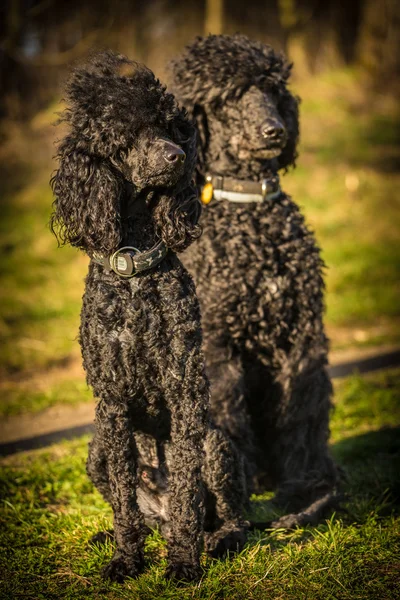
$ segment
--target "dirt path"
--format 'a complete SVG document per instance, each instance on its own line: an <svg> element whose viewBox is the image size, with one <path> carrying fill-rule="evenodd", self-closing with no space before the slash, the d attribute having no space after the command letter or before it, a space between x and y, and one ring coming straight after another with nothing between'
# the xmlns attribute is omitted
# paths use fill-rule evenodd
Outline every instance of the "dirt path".
<svg viewBox="0 0 400 600"><path fill-rule="evenodd" d="M77 405L56 405L36 414L29 413L5 418L0 421L0 457L24 450L30 450L51 444L62 439L69 439L87 432L91 432L93 428L95 401ZM343 352L332 352L330 358L331 365L330 370L332 377L344 377L355 371L362 372L367 372L400 365L400 347L387 346L376 348L354 349Z"/></svg>

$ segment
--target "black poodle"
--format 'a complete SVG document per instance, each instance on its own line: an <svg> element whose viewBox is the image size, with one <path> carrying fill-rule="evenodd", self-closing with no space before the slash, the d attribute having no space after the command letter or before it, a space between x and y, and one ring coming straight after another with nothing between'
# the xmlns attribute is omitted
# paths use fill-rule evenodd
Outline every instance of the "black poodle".
<svg viewBox="0 0 400 600"><path fill-rule="evenodd" d="M91 258L81 312L80 341L86 377L99 401L96 408L95 435L90 445L87 469L90 478L113 508L116 550L103 575L120 583L126 576L137 577L144 568L143 548L147 525L160 524L168 542L167 576L189 580L200 577L200 555L204 526L204 504L208 504L206 548L212 553L245 543L240 514L245 493L245 482L231 442L209 423L209 386L204 367L200 313L193 281L176 255L199 236L199 201L191 183L196 159L195 130L173 98L147 68L108 51L94 56L86 65L75 70L66 88L68 105L63 118L70 128L58 149L59 167L51 182L56 199L51 224L61 240L85 251ZM169 491L160 505L153 492L152 469L162 474Z"/></svg>
<svg viewBox="0 0 400 600"><path fill-rule="evenodd" d="M312 503L310 510L278 520L275 526L285 526L312 520L333 500L338 472L328 452L329 421L332 387L327 371L328 344L323 325L324 300L323 263L313 235L307 227L297 205L280 189L278 172L294 165L299 134L298 100L287 88L291 65L270 47L241 35L196 38L172 64L172 90L196 121L198 135L197 183L202 189L202 200L207 205L202 216L203 236L184 254L184 262L194 277L201 306L207 370L211 383L212 414L217 424L239 445L246 459L249 484L256 491L269 487L277 490L276 501L290 510L298 511Z"/></svg>

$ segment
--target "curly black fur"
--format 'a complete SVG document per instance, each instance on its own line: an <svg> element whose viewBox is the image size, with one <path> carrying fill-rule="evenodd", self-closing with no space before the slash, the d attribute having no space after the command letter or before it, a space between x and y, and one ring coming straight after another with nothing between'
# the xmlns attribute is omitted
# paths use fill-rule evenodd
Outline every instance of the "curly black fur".
<svg viewBox="0 0 400 600"><path fill-rule="evenodd" d="M208 514L208 548L213 552L228 533L237 532L236 542L244 543L244 528L239 522L241 507L245 496L244 479L231 442L209 423L209 386L204 367L199 307L192 279L175 254L188 246L199 234L199 201L191 183L196 157L194 127L148 68L106 51L72 73L66 89L68 107L63 118L69 125L69 132L60 144L58 153L59 167L52 180L55 199L51 225L62 243L70 243L92 256L99 253L108 255L123 245L131 245L141 250L149 249L161 238L171 251L158 266L127 280L93 261L89 268L81 313L80 342L87 379L99 401L96 408L95 435L90 445L87 471L93 482L113 508L116 551L103 573L114 581L138 576L144 568L143 544L147 529L144 522L160 524L168 542L167 576L192 580L200 576L200 555L204 525L204 489L214 502L214 510ZM143 472L146 465L163 473L167 481L168 495L160 503ZM167 159L170 150L186 152L186 160Z"/></svg>
<svg viewBox="0 0 400 600"><path fill-rule="evenodd" d="M212 414L217 423L241 448L246 459L249 484L256 490L271 486L277 489L276 501L296 511L332 491L337 483L337 471L327 448L332 387L326 370L328 345L323 326L324 297L323 265L317 245L296 204L283 191L278 198L264 203L238 204L227 201L212 201L202 213L203 236L183 255L185 264L194 276L202 310L207 371L210 378ZM197 125L199 162L197 172L197 185L202 186L206 174L260 181L294 164L299 133L298 100L287 88L291 65L270 47L242 36L212 36L196 39L172 64L174 94L192 115ZM264 134L264 123L278 126L271 138Z"/></svg>

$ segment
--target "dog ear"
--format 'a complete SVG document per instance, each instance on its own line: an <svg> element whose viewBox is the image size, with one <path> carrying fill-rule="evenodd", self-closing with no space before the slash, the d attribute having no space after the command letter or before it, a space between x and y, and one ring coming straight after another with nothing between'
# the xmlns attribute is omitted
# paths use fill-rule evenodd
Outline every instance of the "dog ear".
<svg viewBox="0 0 400 600"><path fill-rule="evenodd" d="M90 156L78 147L73 138L69 135L59 147L58 158L60 163L57 171L51 180L51 185L55 198L50 222L50 226L61 244L68 243L85 251L90 254L96 252L108 254L117 249L121 239L120 210L120 199L122 192L122 182L103 159Z"/></svg>
<svg viewBox="0 0 400 600"><path fill-rule="evenodd" d="M176 188L178 191L182 190L192 183L197 161L197 153L196 142L197 138L195 126L187 112L186 109L178 109L174 119L169 123L169 131L172 140L180 146L185 153L186 157L185 162L185 175L181 179Z"/></svg>
<svg viewBox="0 0 400 600"><path fill-rule="evenodd" d="M196 125L197 135L197 153L196 178L199 185L203 184L205 180L206 166L206 159L209 143L209 130L207 116L206 112L203 106L195 104L193 108L193 118Z"/></svg>
<svg viewBox="0 0 400 600"><path fill-rule="evenodd" d="M297 146L299 138L299 108L300 98L291 94L287 89L285 91L278 106L279 112L285 122L288 136L288 140L286 145L278 159L280 169L286 169L290 166L295 166L295 162L298 154L297 151Z"/></svg>
<svg viewBox="0 0 400 600"><path fill-rule="evenodd" d="M168 196L165 195L160 197L153 211L153 217L156 227L157 234L172 251L176 252L181 252L200 236L202 231L198 223L201 212L201 206L196 189L193 185L189 185L185 189L178 193Z"/></svg>

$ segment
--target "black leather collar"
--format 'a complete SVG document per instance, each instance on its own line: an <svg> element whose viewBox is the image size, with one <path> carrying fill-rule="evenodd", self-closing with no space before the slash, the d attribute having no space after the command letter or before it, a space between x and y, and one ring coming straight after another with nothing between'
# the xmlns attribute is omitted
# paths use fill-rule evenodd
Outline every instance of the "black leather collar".
<svg viewBox="0 0 400 600"><path fill-rule="evenodd" d="M152 268L159 264L165 257L168 253L168 249L164 242L160 241L152 249L141 252L137 248L130 246L126 246L119 249L110 256L105 256L96 253L91 257L94 262L103 266L108 270L112 270L118 275L123 278L130 278L136 275Z"/></svg>

